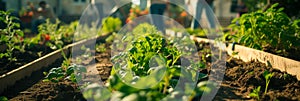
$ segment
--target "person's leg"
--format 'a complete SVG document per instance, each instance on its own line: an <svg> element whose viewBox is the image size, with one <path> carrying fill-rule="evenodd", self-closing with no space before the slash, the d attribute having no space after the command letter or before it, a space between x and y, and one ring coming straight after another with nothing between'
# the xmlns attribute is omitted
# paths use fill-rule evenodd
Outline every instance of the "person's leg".
<svg viewBox="0 0 300 101"><path fill-rule="evenodd" d="M157 28L157 29L163 33L165 33L165 25L163 19L164 10L166 9L166 5L164 4L152 4L150 8L150 13L154 15L151 15L152 21L152 22Z"/></svg>
<svg viewBox="0 0 300 101"><path fill-rule="evenodd" d="M200 22L199 22L201 19L203 7L204 6L203 2L200 1L202 0L198 0L196 4L195 2L196 5L194 6L195 8L195 15L191 25L191 28L194 29L199 28L200 24Z"/></svg>
<svg viewBox="0 0 300 101"><path fill-rule="evenodd" d="M34 19L33 19L31 23L32 25L31 26L31 30L32 34L38 34L38 20Z"/></svg>
<svg viewBox="0 0 300 101"><path fill-rule="evenodd" d="M45 23L47 22L43 19L37 19L36 21L35 19L33 26L33 30L34 34L38 34L39 33L38 28L38 26L44 23Z"/></svg>
<svg viewBox="0 0 300 101"><path fill-rule="evenodd" d="M216 28L215 22L214 18L215 20L215 16L212 14L215 14L211 12L213 12L212 8L205 8L205 13L207 18L209 22L210 28Z"/></svg>

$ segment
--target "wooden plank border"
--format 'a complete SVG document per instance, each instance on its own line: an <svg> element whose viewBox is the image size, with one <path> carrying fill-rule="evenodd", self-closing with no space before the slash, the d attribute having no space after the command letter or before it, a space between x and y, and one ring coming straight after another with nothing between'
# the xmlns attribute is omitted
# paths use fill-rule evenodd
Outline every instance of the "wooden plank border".
<svg viewBox="0 0 300 101"><path fill-rule="evenodd" d="M57 50L55 51L50 53L33 61L22 66L9 72L2 75L0 75L0 95L4 91L11 86L12 86L18 81L24 78L29 76L34 72L47 67L52 64L58 59L62 58L61 51L62 50ZM82 40L72 44L66 46L62 49L65 53L66 55L70 55L71 51L74 51L79 50L82 45L90 45L97 41L98 40L103 40L110 36L112 34L110 33L98 37L94 37L87 39Z"/></svg>
<svg viewBox="0 0 300 101"><path fill-rule="evenodd" d="M226 48L227 53L231 56L242 60L245 62L248 62L253 60L261 62L271 66L273 68L275 68L288 73L292 75L296 75L297 79L300 80L300 61L298 61L283 57L269 53L262 51L254 49L239 45L234 45L231 43L230 42ZM201 38L194 36L190 36L191 39L198 42L205 42L214 44L215 42L215 40L213 40L205 38ZM166 31L167 35L173 36L182 37L182 33L181 32L177 32L170 30L168 30ZM233 52L238 52L238 55L232 55ZM234 50L231 49L234 47Z"/></svg>

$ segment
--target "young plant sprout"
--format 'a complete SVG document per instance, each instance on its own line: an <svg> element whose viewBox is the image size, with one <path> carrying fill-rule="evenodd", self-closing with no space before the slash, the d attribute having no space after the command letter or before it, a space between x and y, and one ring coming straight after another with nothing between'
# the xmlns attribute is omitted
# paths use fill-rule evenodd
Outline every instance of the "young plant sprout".
<svg viewBox="0 0 300 101"><path fill-rule="evenodd" d="M250 94L249 96L257 99L258 100L260 100L259 94L261 86L259 86L253 90Z"/></svg>
<svg viewBox="0 0 300 101"><path fill-rule="evenodd" d="M266 85L264 93L265 95L267 92L267 90L271 79L274 73L270 73L269 71L264 71L263 75L265 79L266 83Z"/></svg>

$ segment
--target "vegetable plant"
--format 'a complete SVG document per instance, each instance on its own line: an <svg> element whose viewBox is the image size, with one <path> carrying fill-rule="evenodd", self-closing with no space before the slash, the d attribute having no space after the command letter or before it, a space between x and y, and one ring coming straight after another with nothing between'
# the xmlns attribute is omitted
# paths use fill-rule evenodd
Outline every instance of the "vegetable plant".
<svg viewBox="0 0 300 101"><path fill-rule="evenodd" d="M200 82L202 79L207 77L207 74L196 73L198 70L206 67L202 62L196 63L191 62L191 65L179 65L181 64L180 60L182 56L191 53L184 53L175 47L176 44L172 38L165 38L161 36L154 26L147 24L140 24L127 35L122 38L121 42L128 42L129 46L113 45L111 47L118 47L118 49L125 49L125 51L114 55L112 58L112 62L116 63L112 70L109 78L106 82L105 85L97 86L93 84L84 85L85 90L83 94L87 99L102 100L122 100L160 100L170 95L167 99L176 101L178 96L183 96L179 99L188 100L192 100L194 97L201 96L203 92L209 93L214 87L214 82ZM83 66L74 64L66 68L60 67L51 69L46 77L46 81L50 81L57 82L64 79L70 79L73 81L78 80L81 78L71 79L75 77L80 77L80 75L75 73L74 69L84 68ZM186 82L184 83L180 83L180 78ZM86 70L84 69L80 71L86 72ZM103 87L109 88L104 90ZM97 45L101 48L102 45ZM195 89L193 85L197 86ZM176 88L179 84L180 87ZM144 89L138 89L142 87ZM113 94L109 93L113 91Z"/></svg>
<svg viewBox="0 0 300 101"><path fill-rule="evenodd" d="M177 49L179 47L175 47L174 39L166 39L159 34L155 27L145 23L139 25L131 32L127 35L122 38L122 41L127 42L130 44L128 47L116 46L113 45L112 47L118 47L127 50L112 57L112 62L116 63L113 68L111 72L111 76L107 82L107 87L115 93L122 94L117 99L128 100L126 99L135 100L141 99L154 100L160 100L170 94L171 96L168 100L174 100L177 98L174 96L182 96L182 99L190 100L197 96L201 96L201 92L208 92L206 88L214 89L207 86L214 83L205 83L199 84L199 88L194 89L189 82L199 82L196 77L203 78L207 75L198 75L197 71L201 68L203 68L203 63L191 63L191 65L186 67L181 65L179 59L184 55L189 53L183 53ZM180 82L179 78L183 78L184 80L189 81L186 83L180 86L184 87L179 90L176 87L178 82ZM137 89L141 87L145 89ZM193 96L186 96L190 94ZM131 85L136 87L129 86Z"/></svg>
<svg viewBox="0 0 300 101"><path fill-rule="evenodd" d="M25 45L23 45L23 38L24 34L20 29L20 24L15 22L16 20L20 20L18 18L10 15L10 11L4 12L6 11L0 11L0 20L4 22L6 24L6 28L4 29L0 29L0 43L4 43L7 47L5 53L0 53L0 58L7 57L10 62L17 61L16 57L13 56L13 52L16 50L23 52L25 52Z"/></svg>
<svg viewBox="0 0 300 101"><path fill-rule="evenodd" d="M274 4L270 8L265 11L259 10L255 12L247 13L243 15L239 18L234 19L229 27L233 30L229 32L223 37L230 39L229 40L232 42L237 42L240 44L253 48L261 50L268 48L274 49L276 52L280 53L285 52L285 51L294 47L298 47L300 46L299 41L299 37L297 37L297 33L299 33L299 28L296 27L296 21L293 22L284 12L283 14L283 8L275 9L278 5L278 3Z"/></svg>
<svg viewBox="0 0 300 101"><path fill-rule="evenodd" d="M83 73L87 71L85 66L79 64L82 62L81 58L77 59L75 59L71 65L69 59L63 61L60 67L54 68L53 68L47 73L48 72L44 72L44 75L46 75L45 79L42 81L47 81L56 82L56 83L63 80L71 80L72 82L76 82L77 80L81 80L82 74L80 73ZM91 57L90 50L91 49L87 48L83 45L80 49L85 51L85 53L81 55L84 58Z"/></svg>
<svg viewBox="0 0 300 101"><path fill-rule="evenodd" d="M61 67L53 68L49 71L49 73L44 72L45 75L46 73L46 76L44 80L42 81L46 82L49 81L54 82L58 83L57 82L67 79L67 80L71 80L72 82L76 82L77 79L79 79L80 79L81 75L80 73L76 73L73 71L77 71L86 72L86 68L84 66L80 65L73 64L69 66L64 64L63 63ZM64 68L64 65L69 67L65 68ZM75 77L77 76L77 78Z"/></svg>
<svg viewBox="0 0 300 101"><path fill-rule="evenodd" d="M63 27L60 27L60 21L57 19L55 23L51 23L49 19L48 19L45 21L47 22L41 25L37 27L39 27L39 33L42 34L43 40L44 38L44 43L52 49L54 50L59 49L61 50L61 53L64 59L67 60L68 60L68 59L62 48L65 44L63 40L63 37L64 33L68 33L67 28Z"/></svg>

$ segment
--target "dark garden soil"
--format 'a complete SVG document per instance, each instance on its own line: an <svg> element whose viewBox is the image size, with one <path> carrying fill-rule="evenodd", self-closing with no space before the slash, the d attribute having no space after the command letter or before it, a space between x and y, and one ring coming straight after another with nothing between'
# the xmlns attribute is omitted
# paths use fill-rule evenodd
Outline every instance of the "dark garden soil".
<svg viewBox="0 0 300 101"><path fill-rule="evenodd" d="M4 96L13 101L34 101L38 100L49 101L64 101L62 100L69 101L82 101L86 100L83 97L83 96L78 88L77 84L70 81L61 81L58 83L48 82L44 82L42 81L45 76L43 73L45 71L49 71L49 69L43 69L45 70L38 71L33 73L31 77L28 77L22 80L17 82L14 86L9 88L7 91L2 94L0 94L0 96ZM109 76L112 65L110 61L110 50L105 51L107 52L101 53L97 53L95 57L95 59L97 62L96 67L103 81L107 79ZM63 61L58 61L56 62L49 67L51 67L55 68L60 66L62 62Z"/></svg>
<svg viewBox="0 0 300 101"><path fill-rule="evenodd" d="M0 96L4 96L8 98L9 100L14 101L39 101L43 100L44 101L63 101L63 100L67 101L72 100L84 100L82 95L80 91L76 86L76 84L71 82L72 81L62 81L58 83L48 82L44 82L42 81L45 76L43 73L44 71L48 71L52 68L54 68L60 66L62 62L62 60L57 60L53 65L49 66L50 68L43 69L32 73L32 75L21 80L16 82L15 85L6 90L4 93L0 94Z"/></svg>
<svg viewBox="0 0 300 101"><path fill-rule="evenodd" d="M48 47L42 45L38 45L33 48L29 50L27 50L23 53L19 51L15 51L13 52L13 56L16 57L17 61L13 61L11 62L7 59L9 58L1 58L0 61L0 75L2 75L22 66L30 62L35 60L36 59L40 58L40 57L45 55L54 50L52 50Z"/></svg>
<svg viewBox="0 0 300 101"><path fill-rule="evenodd" d="M15 101L42 101L40 100L47 101L64 101L62 100L69 101L79 101L84 100L84 99L80 91L77 89L76 84L73 83L69 81L66 81L57 83L38 81L40 82L38 82L27 89L25 91L19 92L17 96L10 99L10 100Z"/></svg>
<svg viewBox="0 0 300 101"><path fill-rule="evenodd" d="M299 101L300 99L300 83L295 76L290 75L284 72L279 71L279 70L268 67L264 64L259 62L251 61L253 62L248 62L246 63L241 60L237 59L230 59L232 60L228 60L227 64L226 74L225 74L223 82L216 97L214 98L217 100L230 100L234 99L241 100L251 100L249 96L253 89L259 86L261 86L260 97L261 100L267 100L272 101L276 100L283 101L292 100ZM265 79L263 75L264 71L268 71L274 73L273 77L272 77L266 94L263 94L265 87Z"/></svg>
<svg viewBox="0 0 300 101"><path fill-rule="evenodd" d="M300 82L296 78L296 77L272 68L268 67L264 64L259 62L251 61L253 62L244 62L238 59L228 58L226 65L226 73L223 80L220 88L214 99L215 100L256 100L249 97L250 92L256 87L261 86L260 97L261 100L278 100L282 101L291 100L300 100ZM84 100L79 90L73 82L67 81L57 83L45 82L40 81L44 76L40 70L40 73L36 73L32 77L17 83L16 82L16 86L10 89L0 96L5 96L12 100L60 100ZM107 52L101 53L96 53L95 59L97 62L97 69L99 73L104 80L108 78L112 66L110 62L110 50L105 51ZM270 72L274 73L274 75L271 79L267 93L263 94L265 87L265 80L262 73L266 70ZM198 48L200 49L204 48L208 45L200 45L201 43L196 45L201 47ZM206 69L200 71L208 74L209 69L210 68ZM55 64L59 66L61 62ZM32 78L37 78L37 80L32 80ZM214 63L208 63L209 66ZM207 54L205 53L199 53L202 54Z"/></svg>

